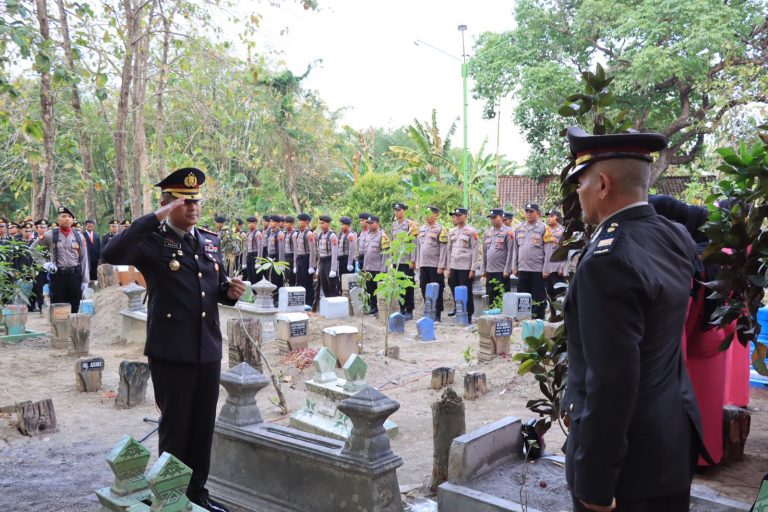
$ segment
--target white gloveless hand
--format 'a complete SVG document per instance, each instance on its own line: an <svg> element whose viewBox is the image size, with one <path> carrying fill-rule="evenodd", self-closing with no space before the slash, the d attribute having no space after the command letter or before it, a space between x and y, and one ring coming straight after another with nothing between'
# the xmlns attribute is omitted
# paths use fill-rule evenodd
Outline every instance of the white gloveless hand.
<svg viewBox="0 0 768 512"><path fill-rule="evenodd" d="M331 278L335 278L337 275L338 274L334 271L330 271L329 273L329 277Z"/></svg>

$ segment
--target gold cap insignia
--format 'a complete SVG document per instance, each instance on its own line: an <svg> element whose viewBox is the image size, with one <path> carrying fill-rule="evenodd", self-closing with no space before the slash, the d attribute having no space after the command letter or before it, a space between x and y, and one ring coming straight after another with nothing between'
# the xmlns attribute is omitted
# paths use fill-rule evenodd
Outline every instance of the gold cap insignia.
<svg viewBox="0 0 768 512"><path fill-rule="evenodd" d="M191 172L184 178L184 185L188 187L188 188L192 188L196 186L197 184L197 178L195 174Z"/></svg>

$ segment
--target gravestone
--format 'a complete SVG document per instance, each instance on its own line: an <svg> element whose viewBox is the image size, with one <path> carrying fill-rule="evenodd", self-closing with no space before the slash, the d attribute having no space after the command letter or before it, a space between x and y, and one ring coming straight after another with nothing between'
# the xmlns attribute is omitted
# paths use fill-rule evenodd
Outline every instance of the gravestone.
<svg viewBox="0 0 768 512"><path fill-rule="evenodd" d="M389 315L389 333L405 333L405 317L401 312L396 312Z"/></svg>
<svg viewBox="0 0 768 512"><path fill-rule="evenodd" d="M102 507L102 511L123 512L132 506L150 498L151 494L144 473L150 458L150 451L130 436L124 435L107 457L107 462L114 476L114 481L111 486L96 490L97 497Z"/></svg>
<svg viewBox="0 0 768 512"><path fill-rule="evenodd" d="M242 426L261 422L262 418L254 396L262 389L269 385L269 380L257 370L243 362L221 375L220 382L227 392L227 399L221 410L218 421L235 426Z"/></svg>
<svg viewBox="0 0 768 512"><path fill-rule="evenodd" d="M145 505L140 508L136 508L135 512L202 512L206 510L190 502L186 494L192 474L191 469L170 453L164 452L145 476L152 495L152 504L151 508ZM134 512L133 507L129 512Z"/></svg>
<svg viewBox="0 0 768 512"><path fill-rule="evenodd" d="M345 382L343 386L344 391L351 393L355 393L365 388L367 385L365 378L367 372L368 366L361 357L356 354L352 354L343 367L345 378Z"/></svg>
<svg viewBox="0 0 768 512"><path fill-rule="evenodd" d="M485 315L478 318L477 324L479 339L479 343L478 360L484 362L491 361L499 354L508 354L510 351L510 338L512 334L512 323L508 318L496 315Z"/></svg>
<svg viewBox="0 0 768 512"><path fill-rule="evenodd" d="M358 287L359 280L359 274L354 273L341 274L341 286L342 292L349 292L354 288Z"/></svg>
<svg viewBox="0 0 768 512"><path fill-rule="evenodd" d="M488 297L485 293L485 288L479 278L475 278L473 281L472 290L472 298L473 302L474 310L478 314L484 310L487 303Z"/></svg>
<svg viewBox="0 0 768 512"><path fill-rule="evenodd" d="M428 342L435 341L434 324L434 320L426 316L419 319L416 323L418 338L423 342Z"/></svg>
<svg viewBox="0 0 768 512"><path fill-rule="evenodd" d="M286 354L296 350L308 347L308 322L309 316L305 313L282 313L277 315L277 334L279 353Z"/></svg>
<svg viewBox="0 0 768 512"><path fill-rule="evenodd" d="M339 365L343 366L352 354L361 354L360 340L360 336L358 328L353 326L343 325L323 329L323 346L329 349L338 359Z"/></svg>
<svg viewBox="0 0 768 512"><path fill-rule="evenodd" d="M104 359L99 357L92 357L90 358L79 358L75 364L75 377L77 390L81 392L96 392L101 388L102 382L102 375L104 368Z"/></svg>
<svg viewBox="0 0 768 512"><path fill-rule="evenodd" d="M118 390L118 394L115 400L115 404L116 408L130 408L143 403L150 374L149 366L146 362L124 360L120 363L119 370L120 380Z"/></svg>
<svg viewBox="0 0 768 512"><path fill-rule="evenodd" d="M318 351L313 360L314 375L312 379L315 383L321 383L334 382L337 380L337 376L335 372L337 365L337 359L334 353L327 348L323 347Z"/></svg>
<svg viewBox="0 0 768 512"><path fill-rule="evenodd" d="M508 292L503 295L503 302L502 315L510 317L516 320L531 318L532 304L532 299L530 293L518 293Z"/></svg>
<svg viewBox="0 0 768 512"><path fill-rule="evenodd" d="M246 362L256 369L261 370L262 366L261 356L255 344L260 343L262 338L261 323L258 319L250 317L245 317L241 318L232 318L227 321L227 330L229 367L231 368L243 362Z"/></svg>
<svg viewBox="0 0 768 512"><path fill-rule="evenodd" d="M103 290L108 287L113 286L118 284L118 277L117 273L112 265L103 263L98 265L97 274L98 284L99 288Z"/></svg>
<svg viewBox="0 0 768 512"><path fill-rule="evenodd" d="M83 313L69 314L71 342L69 353L72 355L85 356L89 355L89 341L90 331L91 315Z"/></svg>
<svg viewBox="0 0 768 512"><path fill-rule="evenodd" d="M69 316L71 313L71 305L68 303L53 303L50 309L50 321L52 328L51 340L53 348L63 349L69 349L71 342Z"/></svg>
<svg viewBox="0 0 768 512"><path fill-rule="evenodd" d="M306 292L304 288L296 286L298 287L282 287L279 289L278 308L279 312L283 313L288 312L304 312L306 301Z"/></svg>
<svg viewBox="0 0 768 512"><path fill-rule="evenodd" d="M319 314L323 317L328 319L341 318L347 318L349 315L349 300L345 297L324 297L320 299Z"/></svg>
<svg viewBox="0 0 768 512"><path fill-rule="evenodd" d="M539 338L544 332L545 326L543 320L539 319L533 320L523 320L521 323L521 339L524 340L530 337L534 337Z"/></svg>
<svg viewBox="0 0 768 512"><path fill-rule="evenodd" d="M254 304L249 309L250 315L258 319L261 324L261 341L266 342L271 341L276 339L276 315L279 309L274 306L273 294L277 287L264 278L252 286L255 295Z"/></svg>
<svg viewBox="0 0 768 512"><path fill-rule="evenodd" d="M135 283L131 283L120 289L128 298L128 311L142 311L146 309L143 303L142 304L145 288Z"/></svg>
<svg viewBox="0 0 768 512"><path fill-rule="evenodd" d="M424 303L424 316L433 320L436 320L437 310L436 310L439 291L439 283L428 283L426 287Z"/></svg>
<svg viewBox="0 0 768 512"><path fill-rule="evenodd" d="M469 325L468 308L468 291L466 286L459 286L455 288L454 295L456 306L455 322L464 325Z"/></svg>
<svg viewBox="0 0 768 512"><path fill-rule="evenodd" d="M348 292L349 298L350 316L355 317L360 317L364 315L364 311L363 294L366 292L360 287L354 287Z"/></svg>

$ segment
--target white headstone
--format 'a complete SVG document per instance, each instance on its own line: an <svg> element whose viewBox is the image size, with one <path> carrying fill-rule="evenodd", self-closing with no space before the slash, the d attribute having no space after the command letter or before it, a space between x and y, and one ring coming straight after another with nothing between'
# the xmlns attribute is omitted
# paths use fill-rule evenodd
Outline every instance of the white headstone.
<svg viewBox="0 0 768 512"><path fill-rule="evenodd" d="M508 292L503 295L503 304L502 315L510 317L519 320L532 317L532 301L531 294L527 293L520 293Z"/></svg>
<svg viewBox="0 0 768 512"><path fill-rule="evenodd" d="M357 317L364 315L363 306L363 299L362 295L366 292L362 288L358 287L354 287L349 292L350 308L352 316Z"/></svg>
<svg viewBox="0 0 768 512"><path fill-rule="evenodd" d="M341 274L341 279L342 291L348 292L352 289L358 286L358 274L353 273Z"/></svg>
<svg viewBox="0 0 768 512"><path fill-rule="evenodd" d="M345 297L335 297L327 298L321 298L319 310L320 315L326 318L347 318L349 315L349 300Z"/></svg>
<svg viewBox="0 0 768 512"><path fill-rule="evenodd" d="M302 287L283 287L279 288L278 307L279 312L303 312L306 301L306 290Z"/></svg>

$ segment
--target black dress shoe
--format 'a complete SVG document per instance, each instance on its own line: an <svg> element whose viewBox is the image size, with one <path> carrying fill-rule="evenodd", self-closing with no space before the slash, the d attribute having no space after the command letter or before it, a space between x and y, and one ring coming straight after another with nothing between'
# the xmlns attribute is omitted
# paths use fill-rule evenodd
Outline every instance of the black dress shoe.
<svg viewBox="0 0 768 512"><path fill-rule="evenodd" d="M413 320L413 313L411 312L407 312L403 314L405 315L404 316L406 321L411 320Z"/></svg>
<svg viewBox="0 0 768 512"><path fill-rule="evenodd" d="M435 322L441 322L441 311L437 311L435 317Z"/></svg>
<svg viewBox="0 0 768 512"><path fill-rule="evenodd" d="M456 315L456 311L455 310L453 311L448 313L447 315L448 317L452 317Z"/></svg>
<svg viewBox="0 0 768 512"><path fill-rule="evenodd" d="M204 498L198 502L194 503L210 512L230 512L226 507L210 498Z"/></svg>

